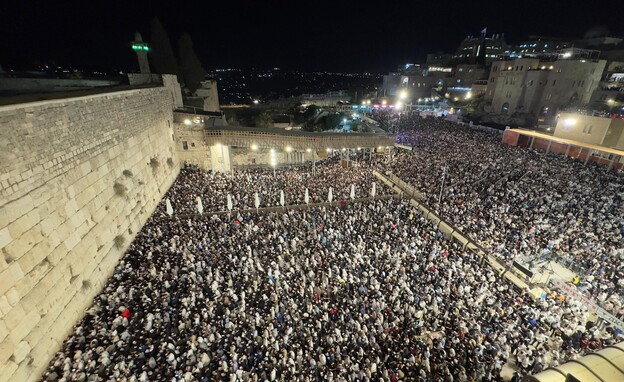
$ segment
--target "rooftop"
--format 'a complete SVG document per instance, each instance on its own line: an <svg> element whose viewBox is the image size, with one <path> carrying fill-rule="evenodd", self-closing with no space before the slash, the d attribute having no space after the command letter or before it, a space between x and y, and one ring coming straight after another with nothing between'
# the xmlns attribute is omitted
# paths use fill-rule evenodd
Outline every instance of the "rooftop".
<svg viewBox="0 0 624 382"><path fill-rule="evenodd" d="M0 96L0 106L41 101L88 96L91 95L116 92L137 89L148 88L162 86L157 84L135 85L131 85L119 84L121 85L96 87L87 89L66 90L49 92L40 92Z"/></svg>

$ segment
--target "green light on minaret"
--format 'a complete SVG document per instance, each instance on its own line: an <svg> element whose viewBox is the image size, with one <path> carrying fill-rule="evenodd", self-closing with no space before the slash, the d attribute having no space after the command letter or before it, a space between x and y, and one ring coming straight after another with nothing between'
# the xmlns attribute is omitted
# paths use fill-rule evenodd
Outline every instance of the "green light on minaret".
<svg viewBox="0 0 624 382"><path fill-rule="evenodd" d="M135 43L133 44L132 45L132 49L136 51L144 51L148 52L151 50L148 44L146 43Z"/></svg>

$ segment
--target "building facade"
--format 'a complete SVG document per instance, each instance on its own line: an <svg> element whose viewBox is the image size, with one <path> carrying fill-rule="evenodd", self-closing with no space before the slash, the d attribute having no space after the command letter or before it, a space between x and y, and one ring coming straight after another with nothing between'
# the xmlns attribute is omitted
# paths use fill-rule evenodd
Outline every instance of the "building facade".
<svg viewBox="0 0 624 382"><path fill-rule="evenodd" d="M574 113L561 113L558 119L554 134L555 137L573 140L585 143L603 146L611 148L624 149L624 120L617 118L609 118L585 115Z"/></svg>
<svg viewBox="0 0 624 382"><path fill-rule="evenodd" d="M529 58L523 58L510 61L498 61L492 64L485 96L489 112L494 114L509 115L516 113L528 114L536 118L539 124L553 124L560 108L581 107L589 103L593 93L597 89L606 64L606 60L568 60L564 59L547 62Z"/></svg>
<svg viewBox="0 0 624 382"><path fill-rule="evenodd" d="M488 64L498 59L499 56L504 54L507 49L507 45L504 39L504 34L495 34L488 38L485 33L484 33L477 37L468 36L461 42L456 52L453 56L453 61L457 63L466 63L473 64L477 63L484 64Z"/></svg>

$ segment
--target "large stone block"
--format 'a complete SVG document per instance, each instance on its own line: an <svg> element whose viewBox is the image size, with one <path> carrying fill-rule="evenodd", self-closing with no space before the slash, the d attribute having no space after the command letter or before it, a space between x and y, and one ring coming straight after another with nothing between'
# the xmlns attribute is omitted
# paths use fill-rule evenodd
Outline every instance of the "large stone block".
<svg viewBox="0 0 624 382"><path fill-rule="evenodd" d="M8 227L3 227L5 228L0 229L0 249L4 247L8 244L14 239L9 231Z"/></svg>

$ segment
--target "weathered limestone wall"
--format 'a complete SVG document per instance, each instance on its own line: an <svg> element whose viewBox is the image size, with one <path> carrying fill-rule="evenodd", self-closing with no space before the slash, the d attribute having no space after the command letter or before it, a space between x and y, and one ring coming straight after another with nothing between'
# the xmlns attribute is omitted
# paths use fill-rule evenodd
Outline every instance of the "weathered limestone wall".
<svg viewBox="0 0 624 382"><path fill-rule="evenodd" d="M108 278L121 255L145 222L177 175L179 166L173 139L172 118L173 98L167 88L159 87L0 107L0 366L0 381L33 381L38 379L52 356Z"/></svg>

